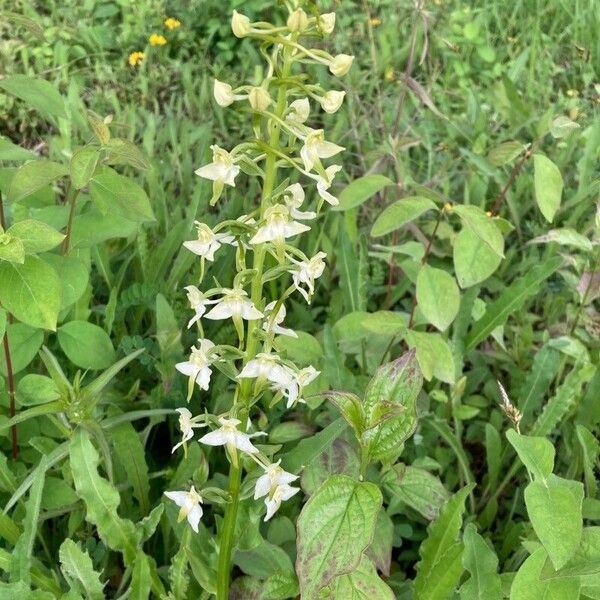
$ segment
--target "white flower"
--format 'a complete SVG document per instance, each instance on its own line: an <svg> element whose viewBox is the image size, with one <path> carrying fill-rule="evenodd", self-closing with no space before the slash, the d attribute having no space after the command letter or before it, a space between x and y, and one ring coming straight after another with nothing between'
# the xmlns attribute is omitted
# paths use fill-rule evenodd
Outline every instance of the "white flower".
<svg viewBox="0 0 600 600"><path fill-rule="evenodd" d="M341 106L344 100L346 93L345 91L338 91L332 90L325 93L325 95L320 98L320 102L321 106L326 113L332 114L336 112Z"/></svg>
<svg viewBox="0 0 600 600"><path fill-rule="evenodd" d="M263 325L263 329L267 332L296 338L299 336L292 329L281 327L281 323L285 320L286 314L286 309L282 302L277 313L274 317L272 313L278 301L273 301L265 306L265 315L267 319Z"/></svg>
<svg viewBox="0 0 600 600"><path fill-rule="evenodd" d="M183 246L195 254L203 257L210 261L214 261L214 252L219 249L223 243L231 244L234 240L233 235L222 233L214 233L208 225L195 221L197 232L197 240L183 242Z"/></svg>
<svg viewBox="0 0 600 600"><path fill-rule="evenodd" d="M191 379L196 382L201 389L208 390L212 371L210 367L213 361L209 358L207 354L210 349L214 347L214 343L207 339L199 339L199 349L195 346L192 347L190 356L188 361L175 364L177 370Z"/></svg>
<svg viewBox="0 0 600 600"><path fill-rule="evenodd" d="M182 440L171 449L173 454L177 449L188 441L193 438L194 434L193 429L207 426L203 423L194 423L192 419L192 413L186 408L179 408L175 410L179 413L179 427L182 433Z"/></svg>
<svg viewBox="0 0 600 600"><path fill-rule="evenodd" d="M308 171L312 170L316 162L321 158L329 158L334 156L345 149L344 148L331 142L325 141L324 130L315 130L308 134L300 153L306 169Z"/></svg>
<svg viewBox="0 0 600 600"><path fill-rule="evenodd" d="M250 19L234 10L232 16L231 24L232 30L235 36L239 38L242 38L249 34L252 30L251 26Z"/></svg>
<svg viewBox="0 0 600 600"><path fill-rule="evenodd" d="M222 149L215 144L210 147L213 152L213 162L196 170L195 174L199 176L213 181L221 186L225 184L230 186L235 187L235 178L239 173L240 167L234 164L234 160L230 153Z"/></svg>
<svg viewBox="0 0 600 600"><path fill-rule="evenodd" d="M215 303L216 301L207 299L196 286L191 285L184 288L187 292L187 297L191 307L195 312L194 317L188 322L188 329L202 317L206 311L206 305Z"/></svg>
<svg viewBox="0 0 600 600"><path fill-rule="evenodd" d="M271 103L271 98L268 92L265 88L261 87L252 87L249 93L248 98L250 104L253 109L257 111L265 111Z"/></svg>
<svg viewBox="0 0 600 600"><path fill-rule="evenodd" d="M227 419L220 416L219 420L220 428L207 434L200 438L199 442L206 445L215 446L226 446L233 457L235 454L235 449L251 454L257 453L258 449L249 441L253 437L265 435L267 434L260 432L249 434L240 431L236 428L241 422L237 419Z"/></svg>
<svg viewBox="0 0 600 600"><path fill-rule="evenodd" d="M308 119L310 112L310 104L308 98L304 98L293 101L289 106L289 110L285 120L294 124L302 124Z"/></svg>
<svg viewBox="0 0 600 600"><path fill-rule="evenodd" d="M254 320L262 318L263 314L257 310L252 301L248 299L245 290L238 288L233 289L223 288L223 294L222 298L218 300L216 304L204 317L211 320L220 320L229 318L233 318L249 320Z"/></svg>
<svg viewBox="0 0 600 600"><path fill-rule="evenodd" d="M280 467L281 459L276 463L265 466L259 462L260 466L264 469L265 473L258 478L255 485L255 489L254 498L255 500L268 495L274 495L277 488L287 486L298 479L298 476L291 474ZM295 493L300 490L296 489ZM283 497L280 499L288 499ZM293 495L292 493L288 498Z"/></svg>
<svg viewBox="0 0 600 600"><path fill-rule="evenodd" d="M303 203L305 198L305 194L303 188L298 182L287 187L284 191L283 199L287 207L292 218L300 220L310 220L316 218L316 213L311 211L307 212L303 212L298 210Z"/></svg>
<svg viewBox="0 0 600 600"><path fill-rule="evenodd" d="M265 498L265 504L267 508L267 512L264 521L268 521L277 511L280 508L282 501L287 501L300 491L300 488L296 488L285 484L276 487L273 492L269 494L269 496Z"/></svg>
<svg viewBox="0 0 600 600"><path fill-rule="evenodd" d="M302 397L305 388L317 378L321 373L314 368L315 367L309 366L294 374L292 382L284 388L280 386L276 388L286 396L287 400L286 408L290 408L298 403L306 403Z"/></svg>
<svg viewBox="0 0 600 600"><path fill-rule="evenodd" d="M299 8L292 12L291 12L287 20L287 25L288 29L292 32L302 32L307 28L308 24L308 17L306 13L303 9Z"/></svg>
<svg viewBox="0 0 600 600"><path fill-rule="evenodd" d="M291 371L281 364L278 356L274 354L260 353L254 358L247 363L239 374L237 378L259 378L268 380L270 382L286 386L292 382L292 376Z"/></svg>
<svg viewBox="0 0 600 600"><path fill-rule="evenodd" d="M308 261L297 261L290 257L290 259L298 268L289 271L292 275L294 287L302 294L309 304L314 291L314 286L315 280L321 276L325 267L325 263L323 260L326 256L325 252L320 252ZM308 288L308 291L301 286L304 285Z"/></svg>
<svg viewBox="0 0 600 600"><path fill-rule="evenodd" d="M332 165L325 169L326 179L320 174L313 174L306 172L305 174L317 182L317 190L320 197L331 205L336 207L339 203L339 200L328 191L332 184L335 176L343 168L339 165Z"/></svg>
<svg viewBox="0 0 600 600"><path fill-rule="evenodd" d="M201 496L195 490L193 485L188 492L184 491L180 491L164 492L164 495L176 503L181 509L178 516L178 522L186 518L194 531L198 534L198 525L203 513L201 505L203 501Z"/></svg>
<svg viewBox="0 0 600 600"><path fill-rule="evenodd" d="M355 56L344 54L340 54L335 56L329 64L329 69L332 74L339 77L343 76L348 73L352 65Z"/></svg>
<svg viewBox="0 0 600 600"><path fill-rule="evenodd" d="M268 242L272 242L278 244L283 244L286 239L294 236L300 233L310 230L308 226L289 219L290 215L288 207L284 205L276 205L270 207L265 211L264 220L264 224L260 226L257 232L250 240L250 244L258 244Z"/></svg>
<svg viewBox="0 0 600 600"><path fill-rule="evenodd" d="M324 14L319 17L319 25L324 34L331 34L333 31L335 26L336 16L334 12Z"/></svg>
<svg viewBox="0 0 600 600"><path fill-rule="evenodd" d="M222 107L226 107L232 104L236 100L236 96L233 92L232 86L224 82L215 79L214 84L213 91L214 97L218 105Z"/></svg>

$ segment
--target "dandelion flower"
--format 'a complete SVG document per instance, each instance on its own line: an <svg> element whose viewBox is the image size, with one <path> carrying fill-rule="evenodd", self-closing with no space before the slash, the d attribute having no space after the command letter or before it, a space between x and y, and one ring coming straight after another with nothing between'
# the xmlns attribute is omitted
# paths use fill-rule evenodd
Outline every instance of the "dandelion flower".
<svg viewBox="0 0 600 600"><path fill-rule="evenodd" d="M181 26L181 22L175 18L169 17L164 21L164 25L168 28L166 29L173 30L178 28Z"/></svg>
<svg viewBox="0 0 600 600"><path fill-rule="evenodd" d="M143 52L139 51L135 51L135 52L130 53L128 58L128 62L130 66L136 66L143 61L145 56Z"/></svg>
<svg viewBox="0 0 600 600"><path fill-rule="evenodd" d="M162 35L158 34L151 34L148 39L150 45L155 46L162 46L166 44L167 43L167 39Z"/></svg>

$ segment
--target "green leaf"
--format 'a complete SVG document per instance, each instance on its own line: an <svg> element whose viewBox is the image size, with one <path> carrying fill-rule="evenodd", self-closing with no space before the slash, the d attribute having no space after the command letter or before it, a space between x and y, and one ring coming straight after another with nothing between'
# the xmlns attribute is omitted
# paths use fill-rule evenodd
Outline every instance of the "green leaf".
<svg viewBox="0 0 600 600"><path fill-rule="evenodd" d="M453 250L453 260L457 279L461 288L466 289L484 281L495 272L502 260L500 256L494 252L474 233L469 229L463 228L457 235L454 241Z"/></svg>
<svg viewBox="0 0 600 600"><path fill-rule="evenodd" d="M536 201L540 210L547 221L552 222L557 211L560 207L563 187L563 180L559 169L551 160L540 154L534 154L534 184Z"/></svg>
<svg viewBox="0 0 600 600"><path fill-rule="evenodd" d="M131 166L140 170L150 169L150 165L147 159L135 144L126 139L118 138L113 138L104 142L103 150L107 152L107 164L122 164Z"/></svg>
<svg viewBox="0 0 600 600"><path fill-rule="evenodd" d="M20 581L28 584L31 582L32 556L36 534L38 533L38 521L44 485L47 462L43 455L38 465L33 474L33 482L25 508L25 516L23 522L23 530L12 552L11 563L11 582Z"/></svg>
<svg viewBox="0 0 600 600"><path fill-rule="evenodd" d="M332 390L323 392L322 395L333 403L346 421L354 430L358 439L361 436L365 425L364 421L365 419L362 407L361 399L356 395L349 392L344 392Z"/></svg>
<svg viewBox="0 0 600 600"><path fill-rule="evenodd" d="M373 541L366 551L366 555L375 565L377 569L389 578L391 566L394 532L394 523L383 507L378 514Z"/></svg>
<svg viewBox="0 0 600 600"><path fill-rule="evenodd" d="M108 167L103 173L96 174L91 180L90 189L92 200L104 216L115 214L130 221L137 222L147 222L155 220L149 199L143 189L129 178L121 176Z"/></svg>
<svg viewBox="0 0 600 600"><path fill-rule="evenodd" d="M52 227L43 222L31 219L27 219L16 223L8 229L8 233L20 239L24 247L25 253L30 254L35 254L45 252L56 247L64 240L65 236Z"/></svg>
<svg viewBox="0 0 600 600"><path fill-rule="evenodd" d="M536 479L546 480L552 472L554 467L555 453L554 446L544 437L527 436L518 434L515 430L509 429L506 434L508 440L518 453L519 457L529 472L533 474Z"/></svg>
<svg viewBox="0 0 600 600"><path fill-rule="evenodd" d="M140 551L135 558L132 576L130 591L128 598L132 600L147 600L150 596L152 586L152 582L150 564L147 555Z"/></svg>
<svg viewBox="0 0 600 600"><path fill-rule="evenodd" d="M339 205L332 209L338 211L343 211L351 209L361 205L367 200L383 189L394 184L389 178L378 174L374 174L361 177L353 181L339 194Z"/></svg>
<svg viewBox="0 0 600 600"><path fill-rule="evenodd" d="M366 294L365 286L361 286L360 273L360 266L358 253L348 234L344 225L341 225L339 232L339 241L338 245L339 255L336 265L336 269L339 273L340 287L342 291L344 304L348 313L362 311L366 309Z"/></svg>
<svg viewBox="0 0 600 600"><path fill-rule="evenodd" d="M414 196L404 198L387 207L377 218L371 230L371 237L380 237L400 228L401 227L414 220L429 210L437 210L435 203L429 199L421 196Z"/></svg>
<svg viewBox="0 0 600 600"><path fill-rule="evenodd" d="M293 574L294 570L292 562L287 553L281 548L263 539L259 545L247 551L237 551L233 562L245 573L259 579L265 579L276 573L281 572Z"/></svg>
<svg viewBox="0 0 600 600"><path fill-rule="evenodd" d="M68 170L64 165L44 159L28 162L18 169L11 181L8 197L8 202L17 202L31 195L35 192L45 187L58 179L68 175Z"/></svg>
<svg viewBox="0 0 600 600"><path fill-rule="evenodd" d="M9 232L3 233L0 227L0 261L5 261L19 264L23 264L25 260L25 248L23 243L19 238L12 235Z"/></svg>
<svg viewBox="0 0 600 600"><path fill-rule="evenodd" d="M442 510L439 517L428 528L428 536L422 543L419 549L421 559L417 566L417 575L414 581L414 600L444 600L455 590L463 570L461 559L463 547L458 540L466 498L473 486L466 486L454 495L448 502Z"/></svg>
<svg viewBox="0 0 600 600"><path fill-rule="evenodd" d="M126 238L133 234L137 228L137 224L116 214L111 214L109 219L94 206L92 209L87 211L82 214L78 214L74 221L71 238L72 244L72 248L90 248L104 241L115 238Z"/></svg>
<svg viewBox="0 0 600 600"><path fill-rule="evenodd" d="M100 580L100 576L94 569L92 561L88 553L84 551L72 540L67 538L62 543L59 550L59 558L61 570L71 589L75 589L78 593L92 600L102 600L105 598L103 589L104 587Z"/></svg>
<svg viewBox="0 0 600 600"><path fill-rule="evenodd" d="M416 284L416 295L419 308L428 321L441 331L445 331L454 320L458 313L460 302L460 295L458 287L453 277L443 270L434 268L425 263L420 268Z"/></svg>
<svg viewBox="0 0 600 600"><path fill-rule="evenodd" d="M406 334L406 340L410 348L416 348L416 357L424 377L428 382L434 376L438 379L447 383L455 384L455 368L453 355L447 341L440 334L424 332L408 331Z"/></svg>
<svg viewBox="0 0 600 600"><path fill-rule="evenodd" d="M75 151L72 156L70 163L70 175L72 183L75 189L79 190L83 188L87 185L94 174L99 158L99 152L95 147L89 146L85 146Z"/></svg>
<svg viewBox="0 0 600 600"><path fill-rule="evenodd" d="M471 205L454 205L452 211L459 215L464 225L494 253L498 256L504 258L504 239L501 232L493 219L486 214L478 207Z"/></svg>
<svg viewBox="0 0 600 600"><path fill-rule="evenodd" d="M553 120L550 129L551 134L555 139L559 139L567 137L576 129L580 128L579 124L573 121L569 117L562 115L560 115Z"/></svg>
<svg viewBox="0 0 600 600"><path fill-rule="evenodd" d="M463 538L464 548L463 559L463 566L472 576L460 587L460 594L461 600L486 600L499 599L503 597L501 580L497 571L499 561L494 551L481 535L477 533L475 524L471 523L466 526Z"/></svg>
<svg viewBox="0 0 600 600"><path fill-rule="evenodd" d="M488 162L493 166L502 166L512 162L524 151L524 146L522 143L515 141L507 141L489 151L487 158Z"/></svg>
<svg viewBox="0 0 600 600"><path fill-rule="evenodd" d="M31 373L24 376L19 382L17 386L16 395L19 405L24 406L33 406L46 403L51 402L60 398L60 393L54 382L51 378L41 375Z"/></svg>
<svg viewBox="0 0 600 600"><path fill-rule="evenodd" d="M299 579L302 596L308 598L317 598L320 590L332 582L336 576L349 572L359 565L363 552L370 544L373 536L377 515L382 503L380 490L372 483L355 481L343 475L334 475L326 481L304 506L298 519L297 526L298 531L296 571Z"/></svg>
<svg viewBox="0 0 600 600"><path fill-rule="evenodd" d="M527 242L530 244L549 243L554 242L566 246L572 246L585 252L591 252L593 248L592 242L586 237L571 228L566 227L562 228L549 230L546 234L537 237Z"/></svg>
<svg viewBox="0 0 600 600"><path fill-rule="evenodd" d="M285 600L298 597L299 591L298 581L294 573L276 573L272 575L265 581L264 586L260 600Z"/></svg>
<svg viewBox="0 0 600 600"><path fill-rule="evenodd" d="M531 482L525 490L524 496L528 514L536 534L546 549L555 569L560 569L573 557L580 543L583 528L582 515L582 504L584 492L582 483L560 478L551 474L544 482L536 481Z"/></svg>
<svg viewBox="0 0 600 600"><path fill-rule="evenodd" d="M363 556L358 567L350 573L339 576L334 581L329 587L330 591L330 597L335 599L352 600L395 600L396 597L391 589L378 575L375 567L367 557Z"/></svg>
<svg viewBox="0 0 600 600"><path fill-rule="evenodd" d="M1 341L4 336L4 334L6 330L7 321L7 317L6 312L2 309L0 307L0 339Z"/></svg>
<svg viewBox="0 0 600 600"><path fill-rule="evenodd" d="M8 336L13 370L14 375L26 368L36 356L43 342L44 336L43 332L39 329L33 328L23 323L14 323L6 326L6 332ZM0 362L0 374L7 377L6 364L3 358Z"/></svg>
<svg viewBox="0 0 600 600"><path fill-rule="evenodd" d="M5 161L21 161L35 159L36 155L32 152L13 143L7 138L3 136L0 136L0 160Z"/></svg>
<svg viewBox="0 0 600 600"><path fill-rule="evenodd" d="M44 260L56 270L61 284L62 296L61 311L72 306L78 300L82 297L86 290L89 282L90 270L89 265L80 257L73 255L48 254L44 256Z"/></svg>
<svg viewBox="0 0 600 600"><path fill-rule="evenodd" d="M0 88L9 93L21 99L33 108L46 115L65 118L67 117L63 98L51 83L45 80L33 78L25 75L18 74L5 77L0 80Z"/></svg>
<svg viewBox="0 0 600 600"><path fill-rule="evenodd" d="M85 369L97 370L106 368L112 364L115 358L115 352L109 337L99 326L83 321L70 321L58 329L58 339L60 347L75 365Z"/></svg>
<svg viewBox="0 0 600 600"><path fill-rule="evenodd" d="M109 548L123 552L126 565L133 567L137 553L138 536L134 525L131 521L119 517L117 511L120 501L119 493L109 482L101 477L98 472L99 456L91 442L88 433L80 427L73 435L69 444L70 460L70 465L77 494L84 502L86 506L86 520L96 526L99 537Z"/></svg>
<svg viewBox="0 0 600 600"><path fill-rule="evenodd" d="M465 344L467 350L472 349L489 336L496 327L503 325L511 313L521 308L527 298L539 292L541 284L553 274L561 265L564 260L560 257L551 257L529 270L524 276L519 278L506 288L499 298L487 307L485 314L474 325L468 335Z"/></svg>
<svg viewBox="0 0 600 600"><path fill-rule="evenodd" d="M0 304L17 319L34 327L55 330L61 301L61 293L60 282L54 269L39 258L34 256L27 256L23 265L5 262L0 262Z"/></svg>
<svg viewBox="0 0 600 600"><path fill-rule="evenodd" d="M10 22L22 27L37 37L41 41L45 41L45 36L43 28L34 20L19 13L7 12L3 11L0 15L0 18L6 18Z"/></svg>

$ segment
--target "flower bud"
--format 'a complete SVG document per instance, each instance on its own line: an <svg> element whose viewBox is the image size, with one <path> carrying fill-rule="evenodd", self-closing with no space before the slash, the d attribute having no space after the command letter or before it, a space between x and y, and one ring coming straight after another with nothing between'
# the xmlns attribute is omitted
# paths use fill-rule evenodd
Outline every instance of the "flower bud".
<svg viewBox="0 0 600 600"><path fill-rule="evenodd" d="M232 86L228 84L215 79L214 82L214 87L213 89L214 97L218 105L222 107L226 107L232 104L235 100L235 96L232 89Z"/></svg>
<svg viewBox="0 0 600 600"><path fill-rule="evenodd" d="M332 12L331 13L327 13L320 16L318 21L320 29L326 34L329 34L333 32L335 26L336 14Z"/></svg>
<svg viewBox="0 0 600 600"><path fill-rule="evenodd" d="M321 97L320 102L321 106L326 113L332 114L336 112L341 106L343 102L346 92L344 91L338 91L332 90L325 93L325 95Z"/></svg>
<svg viewBox="0 0 600 600"><path fill-rule="evenodd" d="M299 8L290 14L287 21L287 25L288 29L292 32L302 32L307 28L308 24L308 18L306 13L303 9Z"/></svg>
<svg viewBox="0 0 600 600"><path fill-rule="evenodd" d="M250 19L234 10L232 16L231 24L232 30L235 36L239 38L242 38L248 35L251 31L251 26Z"/></svg>
<svg viewBox="0 0 600 600"><path fill-rule="evenodd" d="M252 108L257 111L263 111L267 109L271 102L271 98L267 90L262 87L253 87L250 91L248 97L249 102Z"/></svg>
<svg viewBox="0 0 600 600"><path fill-rule="evenodd" d="M352 65L355 56L344 54L339 54L333 58L329 65L329 69L332 74L339 77L343 76L348 73Z"/></svg>

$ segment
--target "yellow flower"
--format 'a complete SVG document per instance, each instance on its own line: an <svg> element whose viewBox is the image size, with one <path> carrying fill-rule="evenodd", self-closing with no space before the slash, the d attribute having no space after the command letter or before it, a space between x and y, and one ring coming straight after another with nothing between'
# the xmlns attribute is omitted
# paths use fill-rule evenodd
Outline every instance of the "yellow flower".
<svg viewBox="0 0 600 600"><path fill-rule="evenodd" d="M393 67L391 66L387 66L384 73L384 77L385 81L394 81L395 79L395 72Z"/></svg>
<svg viewBox="0 0 600 600"><path fill-rule="evenodd" d="M153 46L161 46L166 44L167 43L167 39L163 36L158 34L151 34L149 38L148 39L149 43Z"/></svg>
<svg viewBox="0 0 600 600"><path fill-rule="evenodd" d="M569 89L566 91L566 95L570 97L575 97L579 96L579 91L575 89Z"/></svg>
<svg viewBox="0 0 600 600"><path fill-rule="evenodd" d="M166 29L172 30L180 27L182 23L178 20L170 17L164 21L164 25L168 28Z"/></svg>
<svg viewBox="0 0 600 600"><path fill-rule="evenodd" d="M136 51L131 53L128 58L129 65L134 66L139 65L137 64L144 60L144 53L140 51Z"/></svg>
<svg viewBox="0 0 600 600"><path fill-rule="evenodd" d="M382 22L380 18L376 17L374 17L369 19L369 23L374 27L381 25Z"/></svg>

